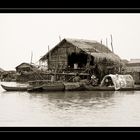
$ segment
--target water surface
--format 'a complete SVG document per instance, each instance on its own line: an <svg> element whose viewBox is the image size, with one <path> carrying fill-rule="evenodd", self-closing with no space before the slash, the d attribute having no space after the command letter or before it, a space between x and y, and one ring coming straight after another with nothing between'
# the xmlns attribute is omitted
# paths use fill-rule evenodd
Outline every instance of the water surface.
<svg viewBox="0 0 140 140"><path fill-rule="evenodd" d="M94 92L96 91L64 92L45 92L41 93L15 92L5 92L0 86L0 126L94 126L140 126L140 91L134 91L136 92L131 91L127 92L123 91L106 91L102 92L100 91ZM8 85L15 85L15 83L2 83Z"/></svg>

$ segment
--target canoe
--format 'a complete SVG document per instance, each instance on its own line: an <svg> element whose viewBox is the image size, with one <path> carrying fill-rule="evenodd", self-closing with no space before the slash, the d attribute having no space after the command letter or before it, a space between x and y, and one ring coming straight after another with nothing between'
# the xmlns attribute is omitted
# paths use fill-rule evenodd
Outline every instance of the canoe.
<svg viewBox="0 0 140 140"><path fill-rule="evenodd" d="M20 86L16 87L18 86L12 87L14 86L10 87L12 86L6 86L1 84L1 86L4 90L9 91L27 91L28 87L22 87Z"/></svg>

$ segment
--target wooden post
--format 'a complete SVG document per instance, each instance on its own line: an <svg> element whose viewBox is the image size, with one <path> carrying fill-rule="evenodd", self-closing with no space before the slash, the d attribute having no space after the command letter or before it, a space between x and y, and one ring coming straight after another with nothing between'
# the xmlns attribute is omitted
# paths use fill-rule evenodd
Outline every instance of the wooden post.
<svg viewBox="0 0 140 140"><path fill-rule="evenodd" d="M59 48L58 46L57 53L57 69L58 71L59 63Z"/></svg>
<svg viewBox="0 0 140 140"><path fill-rule="evenodd" d="M108 41L106 37L106 45L108 48Z"/></svg>
<svg viewBox="0 0 140 140"><path fill-rule="evenodd" d="M49 55L48 60L48 67L49 69L50 59L50 55L49 48L49 44L48 46L48 51Z"/></svg>
<svg viewBox="0 0 140 140"><path fill-rule="evenodd" d="M112 51L114 54L113 43L113 39L111 34L111 43Z"/></svg>
<svg viewBox="0 0 140 140"><path fill-rule="evenodd" d="M61 43L61 36L59 36L59 40Z"/></svg>
<svg viewBox="0 0 140 140"><path fill-rule="evenodd" d="M67 65L66 63L67 66L66 67L67 70L68 66L68 57L69 59L68 52L68 47L66 45L65 49L66 47L66 56L67 60L66 58L67 63L66 61Z"/></svg>
<svg viewBox="0 0 140 140"><path fill-rule="evenodd" d="M32 64L33 54L32 50L31 52L31 59L30 64Z"/></svg>
<svg viewBox="0 0 140 140"><path fill-rule="evenodd" d="M102 43L102 38L101 40L101 45Z"/></svg>

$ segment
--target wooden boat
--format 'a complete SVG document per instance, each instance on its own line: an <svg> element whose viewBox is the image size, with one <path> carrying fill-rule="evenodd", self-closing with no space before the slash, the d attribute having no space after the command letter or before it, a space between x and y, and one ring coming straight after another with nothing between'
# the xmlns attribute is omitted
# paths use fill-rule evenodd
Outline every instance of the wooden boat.
<svg viewBox="0 0 140 140"><path fill-rule="evenodd" d="M2 85L1 85L4 90L9 91L27 91L31 92L38 91L62 91L66 90L64 88L64 86L49 86L45 85L47 86L30 87L13 87ZM85 91L115 91L115 88L113 87L102 87L98 86L94 87L90 85L85 85L84 87L80 87L71 89L67 89L67 91L82 91L80 90ZM122 88L117 91L140 91L140 85L138 86L133 87L135 88Z"/></svg>
<svg viewBox="0 0 140 140"><path fill-rule="evenodd" d="M31 92L36 91L64 91L65 90L65 86L64 86L63 82L57 82L59 81L53 82L46 80L37 80L35 81L31 81L29 82L29 86L27 90L27 91Z"/></svg>
<svg viewBox="0 0 140 140"><path fill-rule="evenodd" d="M94 87L90 85L85 85L84 87L86 88L83 90L88 91L116 91L114 86L110 87L106 87L96 86ZM118 91L140 91L140 85L138 86L130 87L126 87L118 89Z"/></svg>
<svg viewBox="0 0 140 140"><path fill-rule="evenodd" d="M55 84L51 83L53 84L47 84L42 86L44 92L45 91L64 91L65 89L65 87L63 83L59 83Z"/></svg>
<svg viewBox="0 0 140 140"><path fill-rule="evenodd" d="M43 90L42 86L29 86L27 89L28 92L39 91L43 91Z"/></svg>
<svg viewBox="0 0 140 140"><path fill-rule="evenodd" d="M9 91L27 91L28 87L23 86L25 87L17 86L6 86L1 84L1 86L4 90Z"/></svg>
<svg viewBox="0 0 140 140"><path fill-rule="evenodd" d="M58 81L52 82L48 80L43 80L29 81L29 86L24 87L18 86L20 87L13 87L1 85L3 89L5 89L7 91L27 91L31 92L38 91L82 91L114 91L118 90L116 91L140 91L140 85L134 85L134 81L133 78L129 75L106 75L103 79L100 85L99 86L95 86L89 85L79 82L62 82ZM113 86L105 86L105 81L107 78L111 78Z"/></svg>
<svg viewBox="0 0 140 140"><path fill-rule="evenodd" d="M31 81L29 82L30 88L28 88L28 91L117 91L115 90L122 91L132 91L136 90L140 91L140 85L134 85L134 81L131 75L114 75L110 74L112 75L106 75L101 82L102 83L98 86L95 86L89 85L83 82L61 82L57 81L53 82L47 80L43 80ZM107 86L105 85L105 81L107 78L111 78L113 86Z"/></svg>
<svg viewBox="0 0 140 140"><path fill-rule="evenodd" d="M132 76L130 75L120 75L114 74L116 75L111 74L110 75L106 75L101 82L101 83L99 86L95 86L89 85L85 83L75 82L77 83L64 83L65 87L65 90L68 91L78 91L82 90L89 91L136 91L134 90L140 91L140 85L134 85L134 81ZM111 82L109 85L105 83L106 79L110 78Z"/></svg>
<svg viewBox="0 0 140 140"><path fill-rule="evenodd" d="M81 91L86 90L85 86L82 84L80 83L82 82L64 82L65 90L66 91Z"/></svg>
<svg viewBox="0 0 140 140"><path fill-rule="evenodd" d="M56 85L58 86L54 85L56 86L49 86L47 85L35 87L17 87L1 85L4 90L9 91L27 91L31 92L38 91L65 91L63 90L70 91L115 91L115 88L113 87L102 87L98 86L94 87L90 85L85 85L81 87L73 88L65 89L64 86L59 85L61 86ZM117 91L140 91L140 84L139 86L135 86L132 88L122 88Z"/></svg>

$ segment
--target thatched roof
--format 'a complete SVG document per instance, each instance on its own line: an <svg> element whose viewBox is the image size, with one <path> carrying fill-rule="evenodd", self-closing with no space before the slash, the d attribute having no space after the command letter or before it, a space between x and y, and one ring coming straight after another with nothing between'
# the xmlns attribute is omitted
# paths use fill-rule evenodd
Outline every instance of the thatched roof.
<svg viewBox="0 0 140 140"><path fill-rule="evenodd" d="M78 39L71 39L67 38L66 41L81 49L86 52L99 52L97 53L102 52L107 52L105 53L111 52L106 46L96 41L92 40Z"/></svg>
<svg viewBox="0 0 140 140"><path fill-rule="evenodd" d="M106 53L102 52L104 53L91 53L92 56L94 56L96 61L102 60L106 58L106 59L111 61L113 62L124 63L120 61L122 60L119 58L120 57L112 53Z"/></svg>
<svg viewBox="0 0 140 140"><path fill-rule="evenodd" d="M66 38L64 39L53 48L50 51L50 52L54 50L53 49L61 45L62 44L67 42L68 43L69 43L85 52L90 55L94 56L96 58L104 59L102 58L111 59L109 60L120 62L120 57L115 54L106 46L96 41L92 40L78 39L74 39ZM48 52L39 60L41 61L45 61L48 57L49 52Z"/></svg>
<svg viewBox="0 0 140 140"><path fill-rule="evenodd" d="M22 63L16 67L16 69L19 68L26 68L27 67L34 68L36 67L28 63L24 62Z"/></svg>

